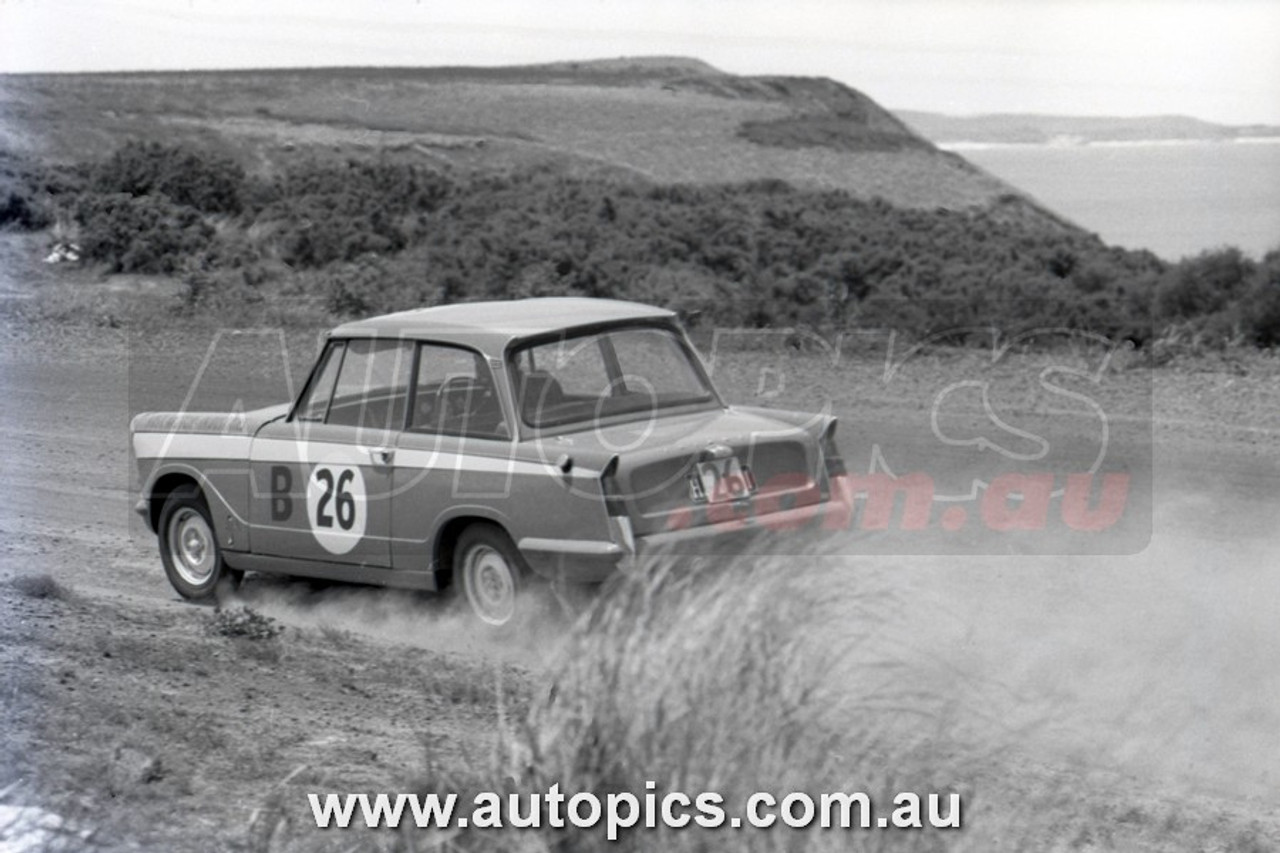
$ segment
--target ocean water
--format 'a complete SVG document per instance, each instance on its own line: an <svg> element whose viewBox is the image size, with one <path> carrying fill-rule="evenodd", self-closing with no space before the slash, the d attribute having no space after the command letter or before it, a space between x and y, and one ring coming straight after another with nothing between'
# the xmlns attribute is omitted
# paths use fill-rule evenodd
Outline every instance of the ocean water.
<svg viewBox="0 0 1280 853"><path fill-rule="evenodd" d="M1116 246L1148 249L1169 260L1225 245L1236 246L1256 258L1280 245L1280 139L1245 142L1174 142L1096 143L1076 146L947 144L941 145L1028 193L1054 211Z"/></svg>

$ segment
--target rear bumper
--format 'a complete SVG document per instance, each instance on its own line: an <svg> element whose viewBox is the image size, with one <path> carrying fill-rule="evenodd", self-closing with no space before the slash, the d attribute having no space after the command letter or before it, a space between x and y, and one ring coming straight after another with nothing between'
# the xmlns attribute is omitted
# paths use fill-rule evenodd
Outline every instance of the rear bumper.
<svg viewBox="0 0 1280 853"><path fill-rule="evenodd" d="M645 535L634 536L626 519L613 519L617 541L524 538L517 545L535 572L544 577L578 583L600 583L619 571L626 572L638 567L645 559L665 555L711 556L750 553L771 554L794 554L798 532L818 531L829 514L840 510L836 501L828 500L758 516L748 516Z"/></svg>
<svg viewBox="0 0 1280 853"><path fill-rule="evenodd" d="M817 529L835 506L830 500L756 516L744 516L697 526L666 531L638 537L637 556L646 556L659 553L713 555L723 546L725 553L741 553L744 545L758 542L761 553L787 553L787 545L794 544L798 531Z"/></svg>

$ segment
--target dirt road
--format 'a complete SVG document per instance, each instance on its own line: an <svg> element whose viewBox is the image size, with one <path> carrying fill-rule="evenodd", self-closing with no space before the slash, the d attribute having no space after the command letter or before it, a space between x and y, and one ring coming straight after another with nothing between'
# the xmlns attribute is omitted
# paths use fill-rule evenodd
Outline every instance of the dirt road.
<svg viewBox="0 0 1280 853"><path fill-rule="evenodd" d="M515 649L474 631L435 600L395 593L252 579L243 597L291 631L285 653L209 633L212 610L180 603L164 579L153 538L136 519L126 426L133 411L181 406L207 352L208 339L182 348L180 333L139 346L115 330L87 330L53 338L13 331L0 353L0 583L5 739L0 785L12 802L37 803L98 829L105 845L200 849L209 836L234 847L276 831L271 804L287 792L324 788L385 790L423 771L423 738L447 756L487 748L497 684L529 688L555 645L555 626ZM1254 374L1247 409L1214 413L1211 399L1194 412L1161 403L1176 398L1178 377L1157 377L1155 430L1139 405L1113 419L1107 468L1133 475L1132 511L1121 534L1087 548L1062 525L1011 538L976 525L949 539L947 530L852 532L818 559L891 579L900 603L884 626L936 688L953 691L958 702L981 706L988 736L1011 740L1038 762L1081 768L1152 796L1193 796L1271 829L1280 825L1273 795L1280 778L1274 735L1280 728L1280 535L1280 433L1264 412L1280 411L1280 381ZM896 465L930 473L941 492L989 475L992 455L954 444L940 447L919 382L907 388L831 394L844 422L843 445L852 465ZM290 339L285 369L278 337L253 338L207 371L192 408L263 405L283 399L309 366L315 337ZM1096 458L1096 440L1077 440L1092 410L1038 411L1033 404L1023 414L1069 449L1058 472L1086 471ZM65 590L42 597L11 585L16 577L49 574ZM991 429L981 410L960 408L951 423ZM739 399L756 387L723 374ZM112 802L129 805L130 817L103 811ZM777 399L808 393L800 382Z"/></svg>

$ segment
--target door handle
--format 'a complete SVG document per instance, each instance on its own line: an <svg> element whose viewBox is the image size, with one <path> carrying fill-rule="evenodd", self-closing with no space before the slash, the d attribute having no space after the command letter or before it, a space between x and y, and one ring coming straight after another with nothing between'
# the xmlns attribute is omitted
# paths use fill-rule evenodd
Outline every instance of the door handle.
<svg viewBox="0 0 1280 853"><path fill-rule="evenodd" d="M395 450L390 448L382 447L380 448L372 448L368 450L371 460L374 465L389 466L394 460Z"/></svg>

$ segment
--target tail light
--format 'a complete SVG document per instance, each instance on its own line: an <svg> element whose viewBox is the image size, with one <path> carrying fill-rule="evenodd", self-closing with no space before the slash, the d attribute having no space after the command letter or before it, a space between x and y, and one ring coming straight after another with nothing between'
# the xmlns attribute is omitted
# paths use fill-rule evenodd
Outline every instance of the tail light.
<svg viewBox="0 0 1280 853"><path fill-rule="evenodd" d="M846 473L845 465L835 439L839 419L832 417L822 433L819 444L822 452L828 477L842 476Z"/></svg>
<svg viewBox="0 0 1280 853"><path fill-rule="evenodd" d="M603 468L600 475L602 492L606 505L607 515L615 517L627 517L627 510L623 496L619 493L615 477L619 463L619 458L615 454Z"/></svg>

